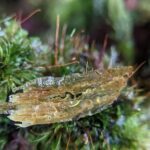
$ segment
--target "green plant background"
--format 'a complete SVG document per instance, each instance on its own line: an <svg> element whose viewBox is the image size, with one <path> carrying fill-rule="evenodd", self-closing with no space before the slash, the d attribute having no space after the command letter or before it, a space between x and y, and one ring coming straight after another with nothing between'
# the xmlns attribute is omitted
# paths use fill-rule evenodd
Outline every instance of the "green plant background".
<svg viewBox="0 0 150 150"><path fill-rule="evenodd" d="M86 1L82 0L82 2L73 0L68 2L67 0L63 2L60 0L42 3L40 0L35 3L35 1L27 1L31 6L36 8L39 7L44 9L40 17L43 15L42 21L45 19L46 24L51 24L51 30L46 30L46 33L37 34L38 36L34 37L30 35L30 30L29 32L22 28L21 20L17 20L12 17L1 17L0 24L0 102L8 101L10 93L12 95L12 89L38 77L51 75L56 76L61 76L77 72L81 73L87 69L91 70L91 69L99 67L96 62L102 62L104 68L109 66L109 62L112 61L113 66L124 64L126 65L133 64L135 57L134 41L132 35L133 26L137 22L143 23L149 20L149 9L147 0L141 1L135 13L128 11L124 5L123 0L119 0L115 3L111 0L106 1L102 0L98 3L101 9L93 8L91 0ZM45 125L41 125L25 128L19 128L15 126L13 122L7 119L6 115L1 115L0 120L0 149L10 149L15 150L20 149L34 150L39 149L48 150L52 149L57 150L66 149L70 150L74 149L91 150L96 150L100 149L105 150L129 150L140 150L149 149L149 93L149 85L145 83L146 77L141 78L140 73L136 75L136 82L141 86L137 87L131 86L123 90L117 102L107 109L98 114L75 121ZM91 29L94 25L94 17L99 20L99 17L109 25L110 25L112 29L108 36L115 41L111 47L107 47L101 60L98 60L99 53L99 49L102 49L103 43L98 45L93 43L89 45L86 34L90 33ZM61 67L55 67L54 61L55 39L55 33L56 15L60 13L59 49L58 58L58 63ZM74 58L80 62L79 64L73 64L65 66L61 65L72 61ZM66 23L68 27L65 38L62 35L62 29ZM149 69L149 62L143 71L147 73ZM121 56L120 61L116 60L114 55ZM78 32L84 28L86 35ZM139 13L142 19L139 19ZM62 44L64 44L64 48L62 49Z"/></svg>

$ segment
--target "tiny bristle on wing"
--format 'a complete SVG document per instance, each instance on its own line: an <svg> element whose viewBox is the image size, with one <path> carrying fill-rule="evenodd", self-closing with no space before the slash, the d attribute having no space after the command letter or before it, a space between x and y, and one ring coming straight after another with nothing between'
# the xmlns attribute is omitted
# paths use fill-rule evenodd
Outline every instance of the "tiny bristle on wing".
<svg viewBox="0 0 150 150"><path fill-rule="evenodd" d="M110 105L116 100L119 95L121 90L126 86L126 82L133 72L133 67L122 67L120 68L113 68L105 70L102 72L92 71L88 73L82 74L75 74L68 76L60 78L50 77L39 78L33 81L29 84L25 84L25 87L23 93L19 93L15 95L11 96L11 103L14 103L16 106L15 110L11 111L9 118L14 121L22 123L17 126L26 127L32 125L43 124L47 124L51 123L69 121L76 118L77 119L90 115L92 115L106 108ZM78 93L80 92L80 96L74 97L66 95L67 92L73 95L79 95Z"/></svg>

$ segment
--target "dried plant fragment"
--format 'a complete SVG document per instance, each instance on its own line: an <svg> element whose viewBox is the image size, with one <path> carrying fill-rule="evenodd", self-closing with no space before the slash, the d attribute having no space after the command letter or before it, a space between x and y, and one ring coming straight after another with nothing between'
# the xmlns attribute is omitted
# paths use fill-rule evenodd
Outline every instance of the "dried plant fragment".
<svg viewBox="0 0 150 150"><path fill-rule="evenodd" d="M16 125L23 127L40 124L48 124L58 122L63 122L81 118L90 115L97 113L106 108L110 105L116 100L119 95L121 90L126 86L126 82L133 72L133 67L121 67L119 68L114 68L103 70L102 72L98 72L98 70L92 71L86 73L80 74L74 74L62 77L47 77L39 78L27 83L23 86L17 89L23 89L23 93L18 93L10 96L10 99L8 103L2 104L0 106L1 111L9 114L9 118L14 121L17 122Z"/></svg>

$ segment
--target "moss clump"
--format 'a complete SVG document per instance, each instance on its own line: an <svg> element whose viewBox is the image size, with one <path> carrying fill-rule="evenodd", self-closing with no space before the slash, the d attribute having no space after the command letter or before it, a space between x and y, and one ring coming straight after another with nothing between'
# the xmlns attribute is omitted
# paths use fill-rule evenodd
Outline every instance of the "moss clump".
<svg viewBox="0 0 150 150"><path fill-rule="evenodd" d="M30 149L42 149L46 150L53 149L79 149L84 150L93 149L114 150L125 149L123 150L130 149L135 150L139 149L143 149L144 145L145 136L147 131L147 127L142 125L142 122L139 120L141 113L134 108L138 105L137 98L133 96L131 101L126 96L123 101L118 102L108 109L98 114L75 121L62 123L58 123L50 125L35 126L27 128L19 128L15 126L10 121L5 118L1 117L0 120L0 149L4 149L4 147L8 149L12 149L12 144L18 149L26 149L30 146ZM53 64L54 56L54 52L52 48L50 59L52 60L48 60L47 51L44 53L38 52L39 48L43 49L42 43L39 40L28 37L28 33L20 27L19 23L13 20L7 20L1 21L0 38L0 100L5 100L11 89L15 87L23 84L23 83L36 77L39 75L35 68L36 65L49 65ZM62 62L70 60L71 55L79 56L81 55L74 52L80 52L81 54L85 53L81 51L85 45L83 44L78 48L71 43L72 39L65 41L65 47L63 53L64 60ZM82 67L78 65L78 69L74 66L65 67L59 70L56 66L58 75L68 74L76 71L81 69ZM90 56L95 52L91 52L87 47L86 52ZM129 91L134 93L134 88ZM50 75L47 71L45 75ZM43 72L39 72L44 76ZM40 59L40 62L36 61ZM93 60L93 56L91 59Z"/></svg>
<svg viewBox="0 0 150 150"><path fill-rule="evenodd" d="M13 88L20 85L26 81L30 80L36 77L37 76L37 72L32 67L34 63L35 56L34 54L35 52L32 46L33 41L34 39L28 37L28 33L24 30L21 27L19 23L14 20L10 20L7 18L0 23L1 28L0 29L0 74L1 72L0 79L0 100L1 100L5 101L8 94L11 90Z"/></svg>

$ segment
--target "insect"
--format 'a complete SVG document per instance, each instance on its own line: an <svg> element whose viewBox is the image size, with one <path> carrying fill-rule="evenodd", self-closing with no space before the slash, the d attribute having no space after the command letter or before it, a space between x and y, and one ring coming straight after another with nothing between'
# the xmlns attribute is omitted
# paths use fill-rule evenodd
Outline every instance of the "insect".
<svg viewBox="0 0 150 150"><path fill-rule="evenodd" d="M32 125L43 124L49 124L59 122L63 122L67 121L76 120L89 115L90 116L101 111L109 106L116 100L119 95L121 90L125 87L128 79L133 73L133 67L122 67L107 69L100 72L98 70L92 71L87 72L82 74L77 73L70 75L62 77L51 77L53 76L39 78L27 83L21 87L17 88L23 90L23 92L19 92L9 97L9 102L4 103L0 104L0 112L3 113L8 114L8 118L16 122L16 125L22 127L27 127Z"/></svg>

